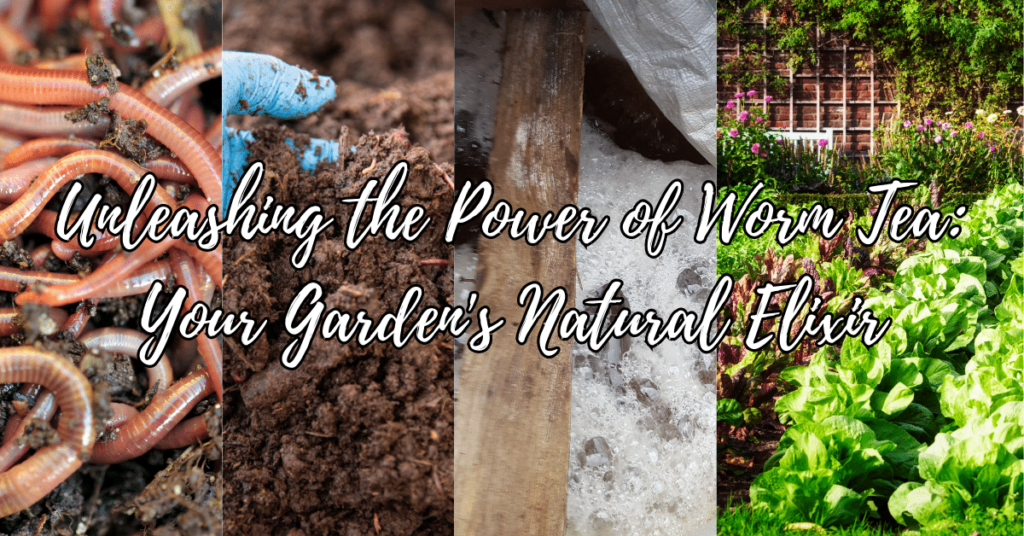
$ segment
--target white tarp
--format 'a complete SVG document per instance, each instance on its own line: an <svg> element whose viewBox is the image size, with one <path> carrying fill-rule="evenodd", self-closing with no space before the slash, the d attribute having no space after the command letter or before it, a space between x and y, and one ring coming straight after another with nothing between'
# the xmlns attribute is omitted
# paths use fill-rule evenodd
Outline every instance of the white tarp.
<svg viewBox="0 0 1024 536"><path fill-rule="evenodd" d="M716 1L702 0L585 0L589 9L620 50L649 95L663 112L712 165L716 165L715 113L716 69Z"/></svg>

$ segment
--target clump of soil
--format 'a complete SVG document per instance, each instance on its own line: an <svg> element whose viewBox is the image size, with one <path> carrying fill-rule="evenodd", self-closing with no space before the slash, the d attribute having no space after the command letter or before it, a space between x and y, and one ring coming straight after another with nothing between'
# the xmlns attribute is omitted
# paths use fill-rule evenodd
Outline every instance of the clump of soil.
<svg viewBox="0 0 1024 536"><path fill-rule="evenodd" d="M453 470L454 412L453 341L448 337L399 349L385 343L366 346L317 339L296 371L282 368L278 358L292 338L284 331L283 314L299 290L311 280L322 284L326 308L353 312L364 308L372 318L397 310L406 290L417 284L425 290L420 308L452 305L453 248L441 239L454 196L444 177L453 175L454 141L453 0L288 0L281 2L247 0L228 2L225 13L225 48L271 54L335 80L338 98L313 117L284 126L267 118L230 117L229 125L254 131L251 160L262 160L267 168L256 200L272 193L277 201L303 208L314 203L337 222L318 242L308 265L296 272L288 261L299 240L276 233L246 243L233 236L224 240L225 310L248 310L270 321L265 334L247 349L232 339L225 340L225 535L262 534L297 536L305 534L451 534L453 530L454 485ZM399 160L408 160L411 169L398 206L422 205L432 223L414 243L370 237L352 252L345 247L344 236L354 206L340 201L357 196L369 179L382 179ZM300 148L311 137L341 141L341 161L310 173L301 169L296 155L283 141L292 137ZM450 264L420 264L427 259L444 259Z"/></svg>

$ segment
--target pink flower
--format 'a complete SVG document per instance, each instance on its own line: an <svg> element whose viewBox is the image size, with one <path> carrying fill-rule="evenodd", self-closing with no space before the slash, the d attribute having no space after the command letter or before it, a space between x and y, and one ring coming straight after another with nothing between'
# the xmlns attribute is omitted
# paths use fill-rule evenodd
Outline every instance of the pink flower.
<svg viewBox="0 0 1024 536"><path fill-rule="evenodd" d="M749 112L747 111L743 111L739 113L738 119L741 121L745 121L747 120L749 116Z"/></svg>
<svg viewBox="0 0 1024 536"><path fill-rule="evenodd" d="M925 129L925 127L923 126L918 126L917 129L918 132L923 132Z"/></svg>
<svg viewBox="0 0 1024 536"><path fill-rule="evenodd" d="M764 98L764 102L768 103L772 101L773 99L774 98L770 95L766 95Z"/></svg>
<svg viewBox="0 0 1024 536"><path fill-rule="evenodd" d="M734 98L738 99L742 99L744 97L744 93L740 92L734 94Z"/></svg>
<svg viewBox="0 0 1024 536"><path fill-rule="evenodd" d="M941 135L937 135L936 137L935 135L934 141L935 143L939 143L942 142L943 139Z"/></svg>
<svg viewBox="0 0 1024 536"><path fill-rule="evenodd" d="M820 139L818 142L819 147L824 147L828 145L828 140L826 139Z"/></svg>
<svg viewBox="0 0 1024 536"><path fill-rule="evenodd" d="M751 147L751 152L755 154L759 154L761 149L761 145L758 143L753 143Z"/></svg>
<svg viewBox="0 0 1024 536"><path fill-rule="evenodd" d="M764 119L761 117L756 117L755 119L755 123L759 123L763 122Z"/></svg>
<svg viewBox="0 0 1024 536"><path fill-rule="evenodd" d="M985 135L984 131L980 131L978 135L978 139L983 139Z"/></svg>
<svg viewBox="0 0 1024 536"><path fill-rule="evenodd" d="M926 118L924 122L926 126L931 126L933 123L932 119L930 118Z"/></svg>
<svg viewBox="0 0 1024 536"><path fill-rule="evenodd" d="M729 109L734 109L736 106L736 102L732 100L731 100L727 102L726 108Z"/></svg>
<svg viewBox="0 0 1024 536"><path fill-rule="evenodd" d="M989 152L994 152L998 149L997 148L996 146L990 146L989 150L991 151Z"/></svg>
<svg viewBox="0 0 1024 536"><path fill-rule="evenodd" d="M755 91L757 90L751 90L746 93L746 97L751 98L755 97L757 92Z"/></svg>
<svg viewBox="0 0 1024 536"><path fill-rule="evenodd" d="M909 128L913 125L912 124L909 120L907 120L903 123L903 127L905 128Z"/></svg>
<svg viewBox="0 0 1024 536"><path fill-rule="evenodd" d="M950 133L950 137L956 137L958 133L957 131L953 131Z"/></svg>
<svg viewBox="0 0 1024 536"><path fill-rule="evenodd" d="M945 122L942 125L942 129L944 130L948 130L952 127L951 126L949 123Z"/></svg>
<svg viewBox="0 0 1024 536"><path fill-rule="evenodd" d="M733 137L737 137L739 133L737 129L734 128L729 131L729 136L735 138Z"/></svg>
<svg viewBox="0 0 1024 536"><path fill-rule="evenodd" d="M968 122L965 124L965 128L968 130L972 129L973 128L973 124L972 122Z"/></svg>

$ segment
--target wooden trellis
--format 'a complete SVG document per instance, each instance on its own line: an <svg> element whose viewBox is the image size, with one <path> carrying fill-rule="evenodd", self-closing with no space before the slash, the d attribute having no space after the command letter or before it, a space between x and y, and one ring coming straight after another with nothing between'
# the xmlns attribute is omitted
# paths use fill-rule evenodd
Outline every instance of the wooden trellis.
<svg viewBox="0 0 1024 536"><path fill-rule="evenodd" d="M746 104L756 103L761 107L770 129L810 135L817 133L824 137L828 131L834 133L830 143L852 156L868 156L874 149L874 130L884 121L899 113L900 103L895 98L893 75L876 66L872 47L861 44L852 44L837 34L815 30L815 65L802 65L792 70L786 63L786 51L769 44L766 29L768 21L764 14L760 21L744 21L747 26L761 27L764 65L761 88L727 87L720 82L718 88L718 104L723 107L740 90L756 89L759 93L755 99L745 99ZM735 43L718 43L718 60L720 64L740 55L746 42L737 39ZM773 101L767 102L763 99L771 73L789 81L784 95L773 95ZM868 61L850 65L859 55L867 55Z"/></svg>

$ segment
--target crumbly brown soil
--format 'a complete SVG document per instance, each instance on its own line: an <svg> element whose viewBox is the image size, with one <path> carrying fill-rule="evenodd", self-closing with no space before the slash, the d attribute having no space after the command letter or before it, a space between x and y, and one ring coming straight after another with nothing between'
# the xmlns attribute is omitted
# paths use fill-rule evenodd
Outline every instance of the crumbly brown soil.
<svg viewBox="0 0 1024 536"><path fill-rule="evenodd" d="M284 332L283 314L295 295L310 280L323 285L325 307L349 312L364 308L374 317L397 310L405 291L415 284L425 289L421 308L452 305L452 266L420 266L423 259L453 260L453 248L441 240L453 197L443 173L453 174L453 57L452 2L374 0L255 2L230 1L226 6L225 48L269 53L336 80L339 99L311 118L284 126L263 118L230 118L235 127L257 129L253 157L267 164L258 199L271 192L279 202L319 206L337 222L318 242L308 266L296 272L288 260L299 241L277 233L245 243L232 236L225 241L225 310L245 310L270 321L265 335L247 349L234 340L225 341L225 535L370 535L451 534L453 530L453 452L454 392L452 340L446 337L397 349L389 344L356 345L317 339L303 363L294 372L281 368L278 357L293 338ZM409 161L410 173L399 206L422 205L433 222L415 243L371 237L353 252L344 247L344 233L353 209L339 200L357 196L368 179L382 178L399 159ZM321 167L314 175L302 170L283 140L290 136L301 143L308 136L341 140L343 163Z"/></svg>
<svg viewBox="0 0 1024 536"><path fill-rule="evenodd" d="M406 289L417 284L425 290L422 306L438 307L452 304L452 266L421 266L419 260L437 258L452 261L453 248L442 241L445 220L451 206L452 192L425 149L410 146L400 131L363 136L342 166L328 166L312 176L300 169L295 155L283 144L289 130L267 127L258 131L253 157L265 162L267 172L256 198L272 193L280 201L319 206L339 224L324 234L307 267L296 272L288 260L299 241L277 233L248 243L232 237L225 243L226 309L247 310L270 321L266 336L247 349L231 340L225 361L226 408L225 501L226 534L444 534L452 532L454 383L451 338L397 349L388 344L359 345L316 339L303 363L294 372L282 368L277 360L292 337L283 332L283 313L299 290L311 280L322 284L326 308L352 312L365 308L373 317L397 310ZM343 236L353 208L339 200L356 197L368 179L380 177L401 159L410 162L410 173L400 206L422 205L433 222L416 242L389 242L384 236L370 237L356 251L346 249Z"/></svg>

